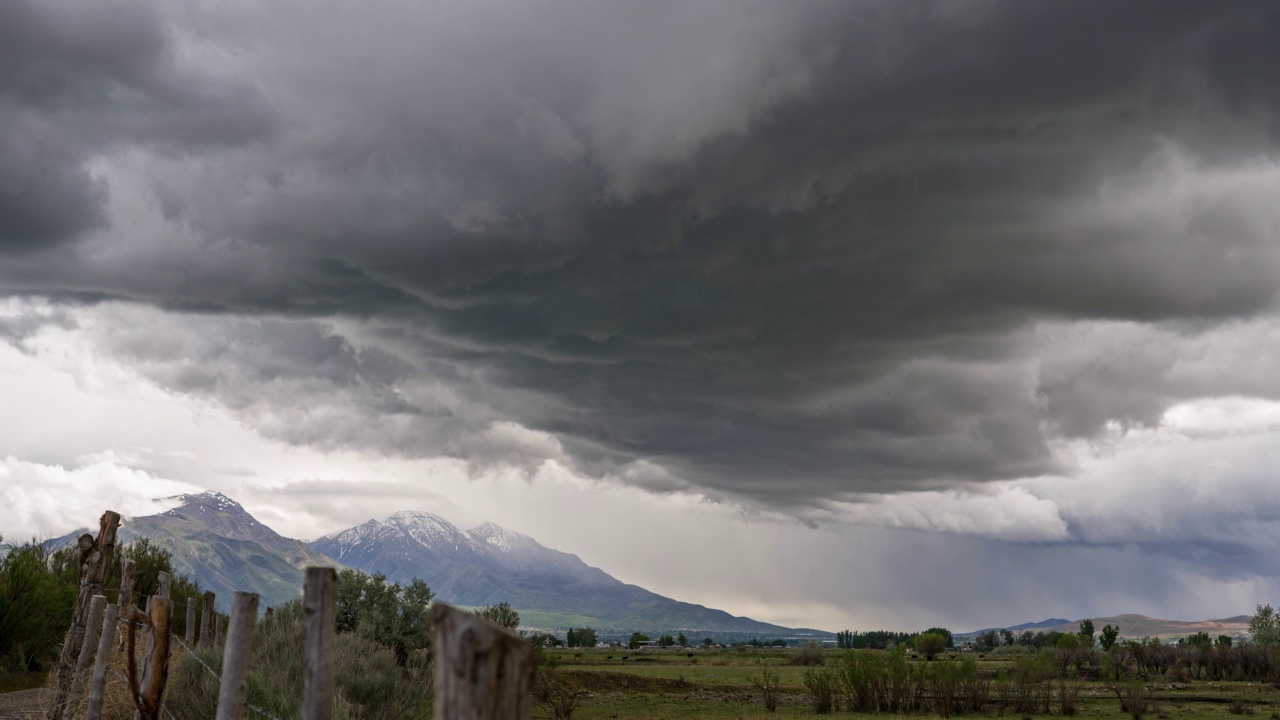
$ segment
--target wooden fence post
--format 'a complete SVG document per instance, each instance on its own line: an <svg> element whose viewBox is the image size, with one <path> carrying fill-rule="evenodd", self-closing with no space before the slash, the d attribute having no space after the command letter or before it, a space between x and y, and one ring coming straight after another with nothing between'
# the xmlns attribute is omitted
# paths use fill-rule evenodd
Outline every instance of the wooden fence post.
<svg viewBox="0 0 1280 720"><path fill-rule="evenodd" d="M241 720L244 715L244 708L247 700L249 669L252 653L253 630L256 624L259 600L259 594L238 591L233 593L229 626L222 666L222 672L215 720Z"/></svg>
<svg viewBox="0 0 1280 720"><path fill-rule="evenodd" d="M185 625L185 639L188 646L193 646L195 634L196 612L196 601L193 596L192 598L188 598Z"/></svg>
<svg viewBox="0 0 1280 720"><path fill-rule="evenodd" d="M119 605L107 605L93 674L86 720L100 720L102 713L106 675L110 663L118 618Z"/></svg>
<svg viewBox="0 0 1280 720"><path fill-rule="evenodd" d="M119 615L122 620L128 621L132 615L130 611L135 607L133 592L135 580L134 569L136 563L132 560L122 560L122 571L121 588L117 600L117 605L121 608Z"/></svg>
<svg viewBox="0 0 1280 720"><path fill-rule="evenodd" d="M203 603L200 630L199 642L202 647L212 645L213 622L213 616L215 600L215 594L211 591L206 591L203 596Z"/></svg>
<svg viewBox="0 0 1280 720"><path fill-rule="evenodd" d="M92 596L104 594L107 576L111 568L117 532L120 525L120 514L107 510L100 518L100 526L97 538L86 533L79 538L79 552L78 565L79 589L69 629L65 638L57 670L54 693L46 715L49 720L58 720L62 715L70 693L75 670L83 643Z"/></svg>
<svg viewBox="0 0 1280 720"><path fill-rule="evenodd" d="M335 691L333 657L336 628L337 575L332 567L307 567L304 588L304 630L305 634L303 698L301 716L302 720L333 720Z"/></svg>
<svg viewBox="0 0 1280 720"><path fill-rule="evenodd" d="M170 643L170 628L171 608L169 599L153 596L150 618L135 610L134 616L150 628L153 643L149 654L146 658L146 667L140 682L135 659L135 640L136 620L128 623L127 662L129 687L136 707L135 720L159 720L161 701L167 678Z"/></svg>
<svg viewBox="0 0 1280 720"><path fill-rule="evenodd" d="M158 571L158 582L159 588L157 595L167 598L170 597L170 590L172 577L170 573L162 571Z"/></svg>
<svg viewBox="0 0 1280 720"><path fill-rule="evenodd" d="M64 706L63 718L70 718L74 716L84 692L89 671L94 659L98 644L97 632L101 629L106 602L106 595L94 595L91 600L86 630L74 672L71 688Z"/></svg>
<svg viewBox="0 0 1280 720"><path fill-rule="evenodd" d="M224 647L226 638L224 632L224 621L221 615L215 613L213 638L214 640L214 645L218 647Z"/></svg>
<svg viewBox="0 0 1280 720"><path fill-rule="evenodd" d="M432 648L435 655L434 682L435 695L434 716L438 720L530 720L532 707L531 696L534 669L532 647L526 639L502 627L442 603L434 603L432 607Z"/></svg>

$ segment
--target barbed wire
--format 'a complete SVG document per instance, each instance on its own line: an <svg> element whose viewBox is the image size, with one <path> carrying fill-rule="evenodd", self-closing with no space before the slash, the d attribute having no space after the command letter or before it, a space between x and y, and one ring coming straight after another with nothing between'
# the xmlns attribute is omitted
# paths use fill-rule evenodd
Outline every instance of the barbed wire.
<svg viewBox="0 0 1280 720"><path fill-rule="evenodd" d="M195 651L182 640L175 635L173 639L186 650L191 658L197 661L216 681L221 682L220 676L202 659L197 655ZM246 701L245 706L268 720L279 720L276 717Z"/></svg>

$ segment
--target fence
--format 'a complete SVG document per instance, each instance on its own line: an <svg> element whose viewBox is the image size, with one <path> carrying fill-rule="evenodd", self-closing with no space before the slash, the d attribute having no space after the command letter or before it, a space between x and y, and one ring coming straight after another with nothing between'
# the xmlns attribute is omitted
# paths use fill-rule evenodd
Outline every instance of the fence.
<svg viewBox="0 0 1280 720"><path fill-rule="evenodd" d="M247 702L253 636L258 620L259 594L233 592L229 623L223 635L214 592L205 592L196 636L196 602L191 598L185 609L185 642L170 631L175 611L169 598L170 576L160 572L158 593L148 598L145 612L134 607L134 564L122 563L122 581L116 605L107 604L105 584L121 516L109 510L101 517L99 534L80 536L80 588L57 670L47 720L75 720L87 692L84 714L85 720L102 720L110 660L122 647L116 635L122 623L128 675L120 678L128 687L134 720L172 720L162 701L175 642L219 681L215 720L243 720L247 708L265 720L280 720ZM440 602L431 608L434 699L434 716L440 720L529 720L532 706L533 654L529 643L514 633ZM307 567L303 590L304 630L302 720L333 720L336 693L334 659L338 579L333 567ZM223 645L222 672L218 673L201 660L193 648ZM136 665L140 634L142 666Z"/></svg>

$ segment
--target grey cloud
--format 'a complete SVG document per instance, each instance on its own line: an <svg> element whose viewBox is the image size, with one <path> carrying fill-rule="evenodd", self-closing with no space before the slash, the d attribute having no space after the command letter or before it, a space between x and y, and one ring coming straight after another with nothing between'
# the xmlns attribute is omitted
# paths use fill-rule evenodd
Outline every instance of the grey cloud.
<svg viewBox="0 0 1280 720"><path fill-rule="evenodd" d="M685 484L786 509L862 492L931 488L1068 471L1051 446L1062 437L1093 437L1111 421L1152 424L1175 401L1217 393L1274 391L1229 381L1181 382L1154 348L1119 357L1107 337L1056 347L1031 337L1038 322L1182 324L1187 335L1272 311L1280 280L1275 163L1277 8L1269 3L824 3L609 6L552 2L418 9L401 17L378 5L351 19L330 6L307 12L141 8L239 59L179 92L184 70L162 39L135 42L136 53L69 77L93 89L128 86L150 99L138 106L92 105L86 116L125 130L88 136L44 198L70 193L90 154L125 146L133 156L104 160L108 199L81 199L89 220L47 231L62 237L107 223L53 261L0 272L0 288L23 293L89 292L201 313L108 342L161 385L225 402L265 433L293 442L524 464L560 456L580 469L667 490ZM28 116L48 116L50 101L30 93L6 101ZM553 438L494 437L504 421ZM70 44L56 56L90 56L96 47ZM143 139L138 128L157 128L163 143Z"/></svg>

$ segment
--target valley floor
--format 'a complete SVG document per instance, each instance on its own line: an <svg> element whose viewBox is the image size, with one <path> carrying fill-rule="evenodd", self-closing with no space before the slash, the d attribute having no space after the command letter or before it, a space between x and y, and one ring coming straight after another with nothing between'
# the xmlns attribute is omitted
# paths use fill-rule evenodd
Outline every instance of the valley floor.
<svg viewBox="0 0 1280 720"><path fill-rule="evenodd" d="M810 704L810 696L804 685L805 667L789 665L787 651L758 649L664 650L589 649L547 651L544 656L585 693L573 716L574 720L650 720L687 718L773 720L819 717ZM1250 717L1280 719L1280 690L1267 683L1152 682L1153 704L1143 717L1159 719L1196 720L1219 718ZM1075 712L1076 717L1132 720L1130 713L1122 712L1118 698L1103 682L1084 683ZM777 712L767 712L753 680L759 677L763 664L778 672L780 694ZM992 675L1007 668L1009 661L983 660L978 662L982 673ZM994 705L967 717L1021 717L1011 709L1002 712ZM823 716L830 718L873 717L869 714L837 711ZM1060 717L1056 699L1049 713L1036 713L1031 717ZM832 650L829 662L833 666L839 654ZM534 715L551 717L545 709ZM938 717L930 713L910 717ZM875 717L893 717L885 712Z"/></svg>

